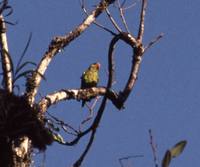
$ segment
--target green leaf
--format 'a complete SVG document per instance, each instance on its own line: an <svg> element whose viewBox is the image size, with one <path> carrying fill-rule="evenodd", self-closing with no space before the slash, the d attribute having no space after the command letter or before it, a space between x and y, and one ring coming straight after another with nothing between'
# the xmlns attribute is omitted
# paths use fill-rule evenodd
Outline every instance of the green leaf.
<svg viewBox="0 0 200 167"><path fill-rule="evenodd" d="M172 158L174 158L180 155L184 149L187 143L187 141L185 140L178 142L175 146L170 149L171 154Z"/></svg>
<svg viewBox="0 0 200 167"><path fill-rule="evenodd" d="M59 134L54 133L53 136L54 140L58 142L59 143L60 143L64 144L65 142L62 136Z"/></svg>
<svg viewBox="0 0 200 167"><path fill-rule="evenodd" d="M171 161L172 156L171 158L171 152L168 150L167 150L164 157L162 161L162 167L168 167Z"/></svg>

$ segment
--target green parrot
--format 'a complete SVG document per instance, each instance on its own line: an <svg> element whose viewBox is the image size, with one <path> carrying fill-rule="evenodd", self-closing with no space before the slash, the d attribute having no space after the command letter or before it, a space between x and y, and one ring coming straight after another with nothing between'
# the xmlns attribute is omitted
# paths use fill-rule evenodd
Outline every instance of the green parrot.
<svg viewBox="0 0 200 167"><path fill-rule="evenodd" d="M98 63L95 63L91 64L87 70L82 74L81 79L81 89L89 88L94 87L96 87L99 81L99 75L100 63L96 62ZM83 108L86 102L84 99L82 102L82 106Z"/></svg>

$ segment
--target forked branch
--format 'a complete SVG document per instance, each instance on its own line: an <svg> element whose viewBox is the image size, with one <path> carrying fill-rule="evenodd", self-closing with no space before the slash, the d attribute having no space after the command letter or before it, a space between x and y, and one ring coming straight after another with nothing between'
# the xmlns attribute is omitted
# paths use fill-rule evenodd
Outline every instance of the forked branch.
<svg viewBox="0 0 200 167"><path fill-rule="evenodd" d="M73 145L77 144L82 137L90 133L91 135L88 143L85 149L81 155L74 164L73 167L79 167L84 159L93 143L96 132L99 125L101 121L103 114L105 110L107 100L110 99L113 103L118 109L122 109L124 106L124 104L132 91L137 79L142 59L145 49L144 45L142 43L144 32L144 20L147 3L147 0L142 0L142 7L140 17L140 23L139 28L138 35L139 36L135 37L129 33L128 28L126 28L128 32L122 32L121 28L117 24L109 12L106 8L110 3L115 1L102 1L97 7L91 14L87 14L87 11L83 8L87 16L83 23L76 28L71 32L65 36L61 37L56 37L51 43L49 49L45 54L37 69L36 73L32 76L28 82L29 85L31 80L35 84L29 89L27 89L27 94L31 103L34 103L34 98L40 83L41 79L41 75L43 75L52 59L58 52L66 46L73 40L81 34L90 24L94 22L97 16L105 9L112 23L116 29L120 33L116 35L112 33L114 36L110 43L109 47L108 56L108 72L109 70L108 80L106 88L104 87L95 87L87 89L69 89L59 91L48 95L42 99L39 103L40 110L44 113L52 105L64 100L74 99L78 100L89 99L96 96L100 95L104 96L102 102L94 119L91 125L87 129L83 131L78 133L72 141L63 142L60 144L69 145ZM128 44L132 50L132 54L131 69L123 90L118 93L110 90L112 89L113 77L115 72L114 63L115 65L114 56L114 51L116 44L121 40ZM147 47L147 48L151 46L155 42L151 42ZM121 17L125 25L125 18Z"/></svg>
<svg viewBox="0 0 200 167"><path fill-rule="evenodd" d="M132 66L129 78L125 87L118 98L117 108L121 109L122 108L124 103L128 97L130 93L131 92L136 80L140 65L142 59L141 58L144 52L144 49L140 41L136 41L135 38L128 33L125 33L121 32L121 33L113 37L113 38L110 43L108 54L108 69L109 73L108 77L107 90L110 90L112 86L113 80L114 70L114 51L116 44L119 40L122 40L128 44L133 48L133 57ZM91 127L86 130L81 134L85 135L91 131L91 135L88 144L78 160L74 163L73 167L79 167L81 164L91 146L93 142L97 127L98 127L102 117L105 110L107 98L104 94L104 97L97 114Z"/></svg>
<svg viewBox="0 0 200 167"><path fill-rule="evenodd" d="M93 23L104 30L108 32L112 35L116 35L116 33L115 33L111 30L98 22L95 20ZM86 8L85 1L84 0L80 0L80 4L83 11L86 15L87 16L89 16L89 13Z"/></svg>
<svg viewBox="0 0 200 167"><path fill-rule="evenodd" d="M78 37L80 36L80 34L84 32L107 7L115 1L113 0L101 0L101 2L97 6L87 17L83 22L72 31L67 34L64 36L55 37L51 42L49 46L49 48L44 55L38 66L36 70L29 79L28 78L27 85L26 94L28 98L30 104L33 104L35 99L35 96L36 94L43 76L48 66L52 60L55 55L65 47L72 41Z"/></svg>

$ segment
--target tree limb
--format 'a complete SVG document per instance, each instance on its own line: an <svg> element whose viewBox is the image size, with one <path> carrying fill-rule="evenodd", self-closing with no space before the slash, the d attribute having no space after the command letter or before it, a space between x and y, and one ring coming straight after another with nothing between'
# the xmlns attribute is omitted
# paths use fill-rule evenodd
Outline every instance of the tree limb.
<svg viewBox="0 0 200 167"><path fill-rule="evenodd" d="M4 85L5 89L9 92L12 92L13 85L12 84L12 63L11 58L8 51L8 47L6 31L6 27L5 22L3 16L4 15L0 15L0 41L1 57L2 62L3 76Z"/></svg>
<svg viewBox="0 0 200 167"><path fill-rule="evenodd" d="M118 94L111 90L108 90L104 87L91 87L93 88L81 89L63 89L54 93L49 94L42 98L38 104L39 108L42 113L46 112L49 107L56 104L61 101L66 100L72 100L74 99L79 101L80 100L85 100L93 98L100 95L101 96L102 96L106 95L112 102L115 106L116 106L118 102Z"/></svg>
<svg viewBox="0 0 200 167"><path fill-rule="evenodd" d="M44 55L42 59L37 68L35 73L33 73L32 77L28 79L27 84L26 94L31 105L32 104L34 103L35 96L36 94L43 76L48 66L52 60L55 55L61 50L65 47L72 41L78 37L80 36L80 34L84 32L95 20L110 4L114 2L114 0L101 0L101 1L99 4L83 22L72 31L68 33L68 34L64 36L56 37L52 40L49 46L49 48Z"/></svg>
<svg viewBox="0 0 200 167"><path fill-rule="evenodd" d="M141 43L143 38L144 32L144 22L145 16L147 5L147 0L142 0L142 7L140 17L140 23L139 27L138 36L137 38L140 43Z"/></svg>

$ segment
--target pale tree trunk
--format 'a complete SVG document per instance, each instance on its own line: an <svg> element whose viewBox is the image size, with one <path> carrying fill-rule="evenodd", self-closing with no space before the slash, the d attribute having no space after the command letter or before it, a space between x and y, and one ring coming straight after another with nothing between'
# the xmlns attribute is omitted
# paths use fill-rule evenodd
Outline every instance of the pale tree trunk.
<svg viewBox="0 0 200 167"><path fill-rule="evenodd" d="M16 153L15 149L19 147L15 146L18 145L19 141L23 138L19 139L16 139L17 142L16 143L13 141L7 141L6 137L5 140L0 141L0 149L1 147L0 156L0 166L3 167L29 167L31 163L31 153L30 151L28 155L27 153L25 157L20 157L20 155L16 155ZM21 156L23 155L22 153Z"/></svg>

